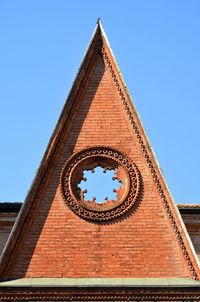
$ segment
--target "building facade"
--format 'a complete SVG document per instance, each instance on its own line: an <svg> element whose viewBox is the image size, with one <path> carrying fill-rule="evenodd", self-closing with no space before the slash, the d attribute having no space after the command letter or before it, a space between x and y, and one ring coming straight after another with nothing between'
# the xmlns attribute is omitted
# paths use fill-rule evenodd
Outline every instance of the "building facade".
<svg viewBox="0 0 200 302"><path fill-rule="evenodd" d="M181 212L192 238L197 252L199 247L198 238L199 207L179 206L180 213L171 196L151 148L139 117L123 79L100 21L98 21L96 28L68 98L49 143L34 181L15 223L11 230L19 205L2 205L1 225L5 224L2 237L2 250L0 266L0 296L2 301L170 301L200 301L200 279L199 261L180 214ZM106 174L113 173L113 181L118 181L118 186L114 188L114 197L107 196L101 200L97 200L96 196L88 197L86 173L95 173L99 168ZM98 182L98 188L104 190L102 182ZM15 206L15 213L7 209ZM11 234L6 240L6 231Z"/></svg>

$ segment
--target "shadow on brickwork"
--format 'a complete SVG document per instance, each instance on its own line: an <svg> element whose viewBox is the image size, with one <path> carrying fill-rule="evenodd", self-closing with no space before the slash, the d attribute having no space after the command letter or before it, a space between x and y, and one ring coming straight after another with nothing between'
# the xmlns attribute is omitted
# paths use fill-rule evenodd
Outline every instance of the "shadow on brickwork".
<svg viewBox="0 0 200 302"><path fill-rule="evenodd" d="M28 269L31 265L31 261L32 257L38 257L34 253L37 243L41 235L42 230L48 217L50 210L58 188L60 179L59 179L62 168L67 158L72 154L83 125L98 87L101 81L105 71L105 67L103 59L101 55L97 54L92 67L88 74L84 76L81 83L77 85L82 92L78 99L75 98L71 100L71 104L67 102L67 107L69 110L67 125L57 148L57 151L53 162L51 162L51 167L47 166L48 171L46 179L39 185L42 189L41 193L34 199L30 207L27 211L27 215L22 225L22 231L15 247L14 257L13 257L10 271L7 272L4 279L8 279L23 278L27 275ZM48 188L48 198L44 195ZM37 273L34 271L34 277L37 277ZM63 199L64 206L67 206ZM61 232L61 241L63 236ZM49 268L52 266L49 263ZM81 108L81 115L79 112ZM55 248L57 243L55 241ZM43 259L40 260L42 264ZM78 91L77 87L74 88Z"/></svg>

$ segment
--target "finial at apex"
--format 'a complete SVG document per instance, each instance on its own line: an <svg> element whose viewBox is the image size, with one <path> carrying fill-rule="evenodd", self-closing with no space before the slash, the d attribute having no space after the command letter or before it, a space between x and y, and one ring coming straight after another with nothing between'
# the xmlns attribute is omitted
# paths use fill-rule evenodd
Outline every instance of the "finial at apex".
<svg viewBox="0 0 200 302"><path fill-rule="evenodd" d="M101 18L98 18L97 20L97 24L100 25L101 21Z"/></svg>

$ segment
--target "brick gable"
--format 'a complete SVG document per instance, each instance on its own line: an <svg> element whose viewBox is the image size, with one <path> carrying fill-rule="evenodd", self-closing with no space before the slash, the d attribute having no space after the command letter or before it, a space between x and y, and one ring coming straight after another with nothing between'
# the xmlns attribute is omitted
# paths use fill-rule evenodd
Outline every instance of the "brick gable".
<svg viewBox="0 0 200 302"><path fill-rule="evenodd" d="M1 269L2 278L7 279L29 277L107 277L158 278L189 277L199 279L198 265L183 228L180 216L177 212L150 147L134 107L131 103L129 95L120 76L119 71L101 26L98 25L80 70L44 157L39 171L28 196L20 217L3 258ZM140 194L132 208L127 213L112 221L102 223L85 220L76 215L67 205L61 189L61 173L64 165L70 156L86 148L100 146L111 147L125 154L130 161L136 164L140 172L141 180L141 187Z"/></svg>

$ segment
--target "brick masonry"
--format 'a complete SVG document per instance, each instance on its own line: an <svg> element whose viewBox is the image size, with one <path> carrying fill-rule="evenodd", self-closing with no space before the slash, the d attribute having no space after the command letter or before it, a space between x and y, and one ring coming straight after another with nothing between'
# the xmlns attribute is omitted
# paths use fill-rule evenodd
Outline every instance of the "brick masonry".
<svg viewBox="0 0 200 302"><path fill-rule="evenodd" d="M186 210L184 204L182 205L178 205L178 210L180 207L181 215L181 216L186 227L198 257L200 260L200 209L199 206L197 211L193 213L187 213L187 211L191 211L190 210L193 205L186 205ZM18 208L14 208L10 213L7 208L8 206L13 204L14 203L10 202L5 205L3 209L1 209L1 205L6 203L0 203L0 255L1 255L5 246L12 229L16 220L19 210L22 204L23 203L18 203ZM184 207L184 212L182 212L182 207Z"/></svg>
<svg viewBox="0 0 200 302"><path fill-rule="evenodd" d="M34 201L35 205L29 221L25 221L18 243L7 270L4 274L4 278L41 277L116 277L151 278L192 277L182 254L180 246L177 240L152 177L150 173L138 141L132 129L109 70L102 54L97 53L89 70L83 77L81 91L76 98L69 99L62 117L62 121L67 120L68 125L63 133L54 160L49 167L48 176ZM67 206L61 192L60 181L60 176L63 166L70 155L84 148L100 145L112 147L125 153L139 168L142 178L143 191L138 202L129 213L116 221L105 224L98 224L89 222L80 218L71 211ZM56 140L51 143L50 149L56 145ZM105 42L103 39L104 46L108 47ZM134 118L138 120L136 113Z"/></svg>

